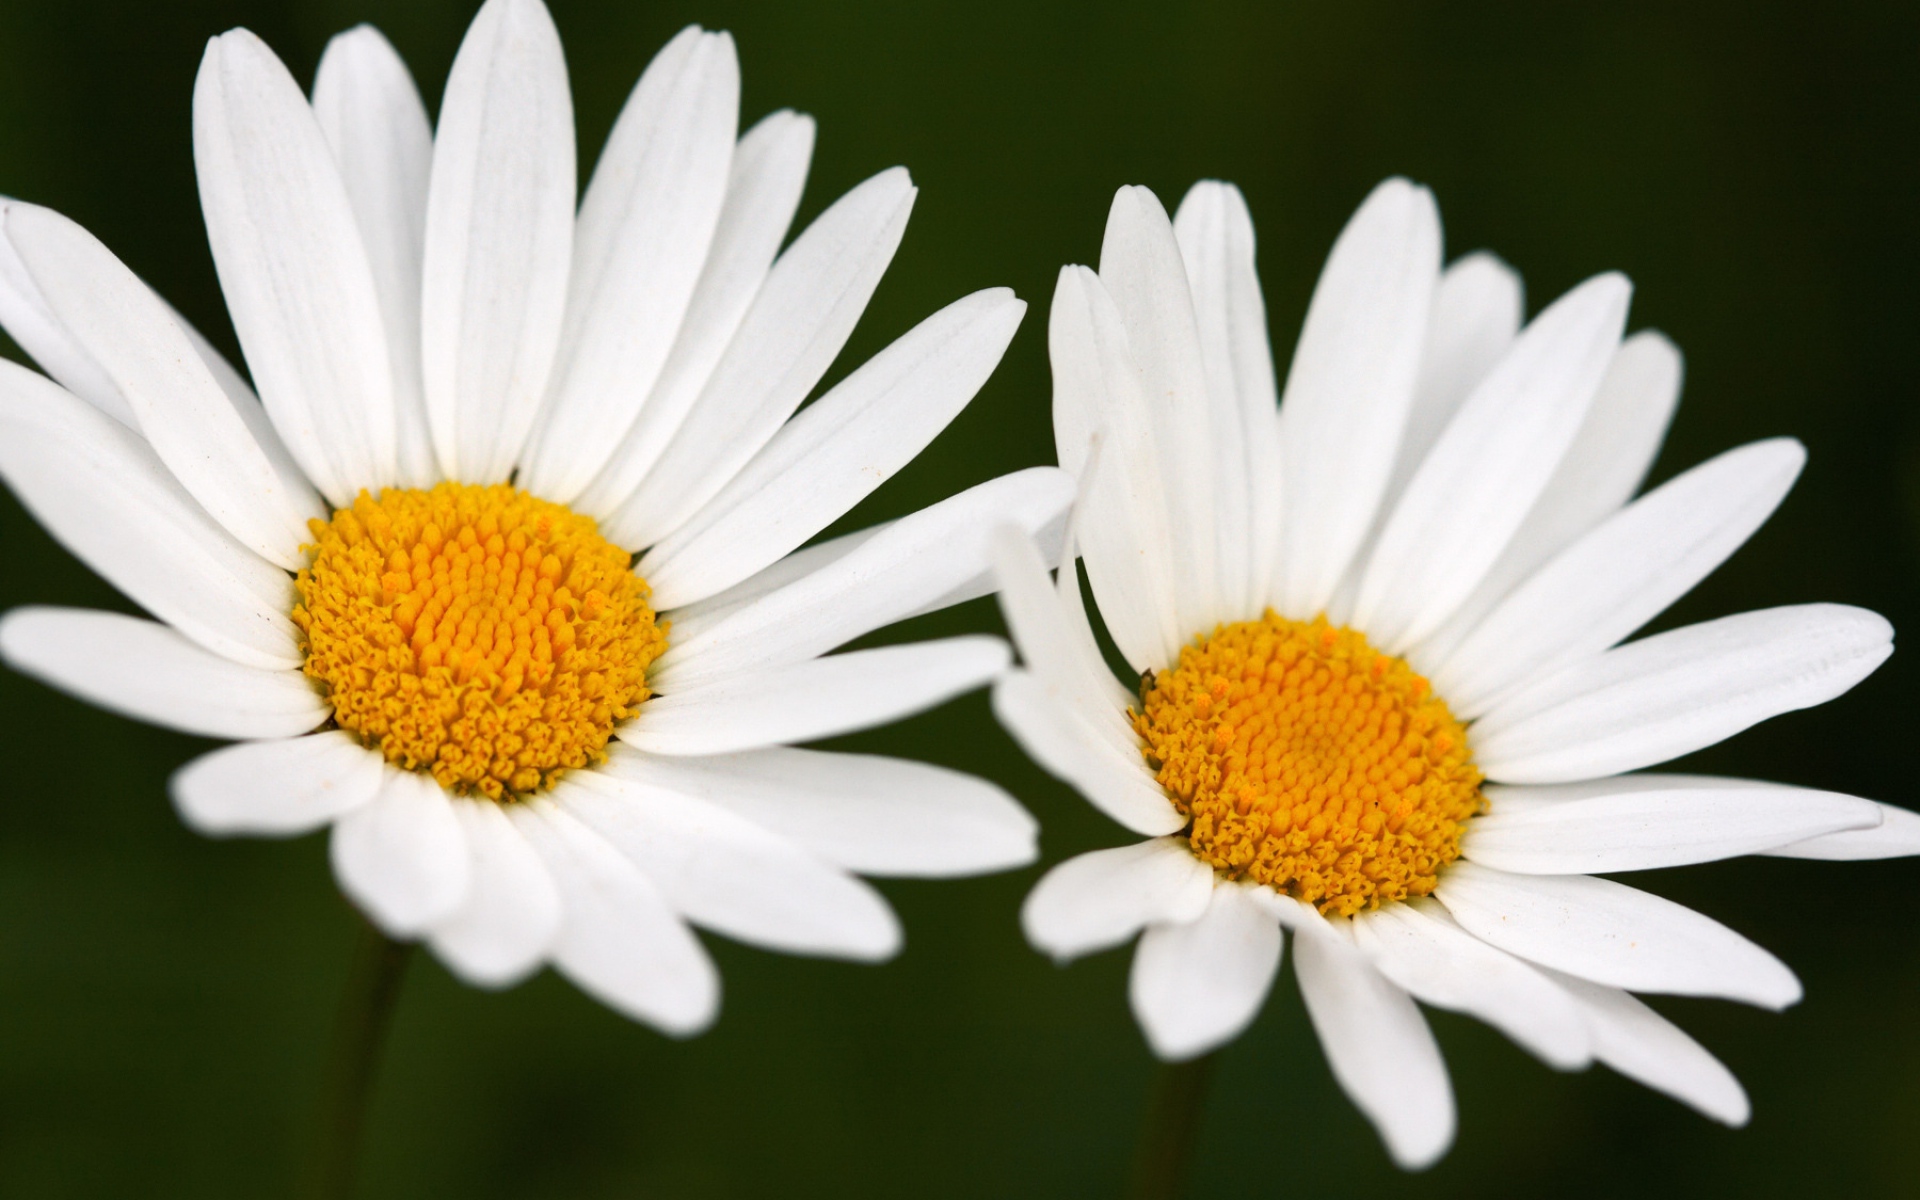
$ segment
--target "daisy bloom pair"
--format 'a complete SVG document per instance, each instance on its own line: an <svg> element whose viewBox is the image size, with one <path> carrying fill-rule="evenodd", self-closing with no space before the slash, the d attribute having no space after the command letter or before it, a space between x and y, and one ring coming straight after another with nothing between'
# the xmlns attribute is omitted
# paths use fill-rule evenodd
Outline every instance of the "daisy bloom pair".
<svg viewBox="0 0 1920 1200"><path fill-rule="evenodd" d="M1638 496L1681 389L1680 354L1657 332L1624 335L1631 287L1616 273L1591 278L1525 322L1519 277L1486 253L1443 266L1439 215L1429 192L1398 178L1376 188L1338 238L1314 292L1283 389L1276 382L1246 203L1225 183L1196 184L1172 218L1146 188L1122 188L1112 204L1098 267L1061 271L1049 328L1059 462L1079 477L1080 495L1058 581L1024 532L1001 530L994 549L1003 609L1024 664L995 683L995 711L1033 757L1142 841L1069 859L1043 876L1021 913L1031 943L1062 961L1135 939L1130 1005L1156 1055L1185 1060L1223 1045L1252 1021L1273 983L1290 930L1300 994L1335 1076L1404 1168L1430 1165L1452 1142L1456 1115L1443 1059L1416 1002L1475 1015L1562 1071L1601 1062L1731 1125L1745 1122L1749 1104L1730 1071L1633 993L1716 996L1778 1010L1800 999L1799 981L1777 958L1721 923L1605 875L1755 854L1844 861L1920 853L1920 816L1837 793L1746 780L1638 772L1717 742L1772 716L1833 700L1892 653L1892 628L1875 613L1830 603L1770 608L1627 640L1739 548L1785 497L1806 457L1791 438L1733 449ZM1110 671L1086 611L1076 558L1128 678Z"/></svg>
<svg viewBox="0 0 1920 1200"><path fill-rule="evenodd" d="M287 835L327 827L341 888L386 934L423 940L461 978L501 987L548 963L613 1008L675 1035L704 1029L719 1007L716 970L688 923L779 951L873 960L893 955L902 937L891 908L856 875L950 876L1004 869L1034 858L1035 824L1009 796L981 780L924 764L790 747L890 721L984 684L1009 662L1004 642L975 636L828 654L871 630L990 591L989 531L1007 523L1056 541L1073 481L1052 467L1001 477L899 521L798 550L927 446L996 367L1025 310L1004 288L973 294L934 314L801 410L848 337L902 238L915 193L904 169L885 170L841 197L784 247L812 155L813 121L783 110L738 134L739 71L731 38L690 27L661 50L631 92L578 204L571 99L558 33L540 0L487 0L458 49L436 126L390 44L364 26L333 39L308 97L262 41L240 29L211 41L194 86L193 147L209 241L252 385L95 238L53 211L6 201L0 249L0 322L48 374L0 363L0 475L53 535L154 619L41 607L0 620L0 652L13 667L126 716L235 743L186 765L172 787L182 817L204 833Z"/></svg>

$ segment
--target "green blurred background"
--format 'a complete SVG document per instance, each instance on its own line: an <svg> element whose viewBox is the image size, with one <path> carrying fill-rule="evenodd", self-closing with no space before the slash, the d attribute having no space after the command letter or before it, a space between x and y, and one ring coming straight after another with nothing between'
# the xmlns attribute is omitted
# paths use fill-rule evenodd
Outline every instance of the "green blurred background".
<svg viewBox="0 0 1920 1200"><path fill-rule="evenodd" d="M965 291L1009 283L1035 306L1003 366L966 415L848 523L888 518L1000 472L1052 460L1043 318L1057 265L1096 257L1109 195L1119 183L1148 183L1171 206L1198 176L1235 179L1249 197L1282 367L1325 250L1349 211L1381 176L1402 172L1436 188L1452 254L1492 247L1526 276L1532 309L1600 269L1624 269L1639 286L1631 324L1666 329L1688 354L1687 393L1656 478L1750 438L1793 433L1813 452L1801 485L1766 530L1662 623L1815 599L1868 605L1915 629L1920 521L1920 421L1914 411L1919 9L1910 3L1557 5L884 3L558 2L587 166L647 58L686 21L733 30L741 46L747 121L781 105L815 113L822 131L803 219L872 171L905 162L923 190L905 245L835 374ZM883 884L909 930L903 957L883 968L797 960L708 939L725 975L724 1015L707 1036L679 1044L619 1018L549 974L501 995L463 988L426 956L415 960L370 1118L363 1191L368 1197L1109 1196L1118 1192L1154 1067L1124 1006L1124 951L1059 970L1022 945L1014 915L1039 868L979 881ZM187 833L164 798L167 775L203 745L100 713L0 672L0 740L8 783L0 816L0 1193L23 1196L283 1195L306 1153L321 1065L355 928L327 869L323 840L210 842ZM1259 1021L1223 1055L1206 1111L1191 1194L1322 1196L1914 1195L1920 1188L1920 865L1746 861L1636 880L1723 919L1785 957L1806 981L1807 1000L1783 1016L1716 1002L1659 1002L1741 1075L1755 1102L1751 1127L1730 1132L1605 1071L1556 1076L1474 1021L1435 1015L1462 1109L1457 1147L1429 1175L1401 1176L1330 1079L1286 970ZM410 60L433 107L471 6L454 0L6 0L0 7L0 189L79 218L231 352L197 209L189 149L189 89L205 38L238 23L260 32L306 81L329 34L363 19L378 22ZM1687 763L1914 804L1915 670L1909 653L1837 703L1765 724ZM1124 838L1018 756L976 697L844 745L951 763L1001 780L1043 821L1043 863ZM5 498L0 499L0 603L123 604ZM985 601L917 622L892 636L1000 628Z"/></svg>

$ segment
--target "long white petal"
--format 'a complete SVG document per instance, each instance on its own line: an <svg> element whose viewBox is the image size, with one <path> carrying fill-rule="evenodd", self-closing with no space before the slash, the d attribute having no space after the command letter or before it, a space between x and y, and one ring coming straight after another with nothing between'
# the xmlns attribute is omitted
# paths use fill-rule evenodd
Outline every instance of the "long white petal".
<svg viewBox="0 0 1920 1200"><path fill-rule="evenodd" d="M551 18L540 0L487 0L467 32L449 74L433 151L423 252L422 367L429 424L439 465L448 478L488 484L507 478L535 417L551 371L561 331L573 237L576 176L572 112L563 52Z"/></svg>
<svg viewBox="0 0 1920 1200"><path fill-rule="evenodd" d="M901 930L892 910L871 887L766 828L695 796L657 788L603 772L581 772L556 787L554 803L591 828L638 865L673 908L695 924L747 943L783 952L875 961L891 957L900 948Z"/></svg>
<svg viewBox="0 0 1920 1200"><path fill-rule="evenodd" d="M1170 802L1137 752L1129 756L1116 747L1072 707L1071 700L1031 673L1018 669L1006 672L993 686L993 708L997 718L1027 753L1047 771L1071 785L1094 806L1130 830L1150 837L1174 833L1186 824L1186 817Z"/></svg>
<svg viewBox="0 0 1920 1200"><path fill-rule="evenodd" d="M1137 751L1140 742L1125 714L1133 698L1109 670L1085 620L1075 621L1072 606L1082 603L1076 587L1071 593L1051 585L1039 550L1021 530L1003 527L994 534L993 555L1002 613L1027 668L1064 699L1080 717L1124 751ZM1074 566L1070 561L1061 568L1062 575L1073 574Z"/></svg>
<svg viewBox="0 0 1920 1200"><path fill-rule="evenodd" d="M1750 1103L1734 1074L1695 1041L1629 993L1555 972L1550 973L1580 1006L1592 1035L1595 1057L1627 1077L1673 1097L1724 1124L1736 1127L1745 1125L1750 1115Z"/></svg>
<svg viewBox="0 0 1920 1200"><path fill-rule="evenodd" d="M1419 902L1390 904L1351 919L1355 944L1384 976L1428 1004L1473 1015L1493 1025L1543 1061L1560 1070L1579 1070L1591 1062L1591 1045L1585 1021L1571 998L1538 970L1461 930L1441 909Z"/></svg>
<svg viewBox="0 0 1920 1200"><path fill-rule="evenodd" d="M1519 275L1498 257L1483 251L1466 255L1449 265L1441 275L1434 297L1425 344L1411 408L1390 484L1382 503L1388 513L1466 399L1507 353L1519 332L1524 312L1524 289Z"/></svg>
<svg viewBox="0 0 1920 1200"><path fill-rule="evenodd" d="M1568 667L1512 695L1471 728L1476 760L1490 780L1513 783L1556 783L1598 777L1656 764L1716 743L1768 717L1830 701L1867 676L1892 653L1892 628L1880 615L1843 605L1815 604L1749 612L1645 638Z"/></svg>
<svg viewBox="0 0 1920 1200"><path fill-rule="evenodd" d="M1637 991L1728 998L1777 1010L1798 1002L1802 988L1790 969L1765 950L1720 923L1670 901L1609 880L1580 876L1532 876L1511 874L1469 862L1455 862L1448 869L1434 895L1465 929L1488 943L1535 963L1603 984Z"/></svg>
<svg viewBox="0 0 1920 1200"><path fill-rule="evenodd" d="M1441 245L1439 215L1427 189L1395 177L1376 187L1335 242L1312 298L1283 393L1280 421L1283 478L1282 553L1275 597L1283 615L1308 619L1324 609L1368 532L1388 484L1410 408L1440 267Z"/></svg>
<svg viewBox="0 0 1920 1200"><path fill-rule="evenodd" d="M1793 439L1771 439L1730 451L1677 477L1623 509L1563 551L1508 597L1463 641L1433 682L1456 715L1470 719L1496 705L1501 694L1579 658L1592 656L1616 644L1689 591L1757 531L1784 498L1805 462L1805 449Z"/></svg>
<svg viewBox="0 0 1920 1200"><path fill-rule="evenodd" d="M915 761L780 747L703 758L649 755L624 745L614 745L605 769L610 775L708 801L790 839L826 861L867 876L954 877L1024 866L1036 857L1037 822L1000 787L972 775Z"/></svg>
<svg viewBox="0 0 1920 1200"><path fill-rule="evenodd" d="M20 500L63 545L133 600L202 646L244 665L269 669L298 667L302 659L297 632L288 616L295 598L290 576L237 542L188 495L140 436L37 374L10 363L0 363L0 472Z"/></svg>
<svg viewBox="0 0 1920 1200"><path fill-rule="evenodd" d="M1243 459L1215 454L1215 444L1234 442L1238 415L1224 396L1217 401L1210 386L1181 248L1164 208L1148 188L1120 187L1111 205L1101 252L1099 275L1119 314L1133 359L1164 476L1172 540L1176 607L1182 629L1211 628L1221 617L1219 562L1222 538L1244 545L1247 521Z"/></svg>
<svg viewBox="0 0 1920 1200"><path fill-rule="evenodd" d="M1622 507L1638 489L1655 457L1678 400L1682 375L1681 353L1657 331L1642 331L1627 338L1616 352L1582 426L1548 484L1498 558L1475 589L1440 628L1408 652L1416 668L1432 676L1451 659L1461 640L1497 605L1547 561Z"/></svg>
<svg viewBox="0 0 1920 1200"><path fill-rule="evenodd" d="M374 799L385 776L380 755L341 729L301 737L240 743L200 756L175 773L169 786L177 811L192 828L205 835L249 834L279 836L304 833L320 827Z"/></svg>
<svg viewBox="0 0 1920 1200"><path fill-rule="evenodd" d="M1360 583L1352 619L1378 644L1396 653L1436 629L1473 590L1523 521L1580 429L1620 339L1631 289L1624 277L1605 273L1568 292L1528 325L1507 353L1463 403L1414 474L1384 527Z"/></svg>
<svg viewBox="0 0 1920 1200"><path fill-rule="evenodd" d="M377 293L392 374L398 480L406 486L424 489L439 478L427 423L420 358L420 305L427 194L432 158L432 131L422 99L403 61L387 39L371 25L361 25L331 38L317 68L312 95L314 113L336 161L361 236Z"/></svg>
<svg viewBox="0 0 1920 1200"><path fill-rule="evenodd" d="M52 311L126 399L155 453L200 505L243 544L275 564L291 570L304 564L298 547L309 537L305 521L324 512L312 491L291 483L275 466L168 307L104 247L79 226L52 211L16 203L8 207L6 231Z"/></svg>
<svg viewBox="0 0 1920 1200"><path fill-rule="evenodd" d="M669 692L700 686L735 673L815 657L868 632L926 609L986 571L988 564L987 542L991 531L1007 521L1034 532L1056 519L1072 498L1072 481L1056 468L1032 468L975 487L893 523L836 560L713 621L684 625L673 612L675 643L655 665L651 676L658 691Z"/></svg>
<svg viewBox="0 0 1920 1200"><path fill-rule="evenodd" d="M4 231L8 212L16 202L0 196L0 325L46 374L70 392L131 429L139 430L139 420L118 388L67 329L52 310Z"/></svg>
<svg viewBox="0 0 1920 1200"><path fill-rule="evenodd" d="M1081 550L1100 613L1123 656L1138 670L1161 669L1173 662L1185 637L1176 597L1173 534L1155 430L1119 313L1100 278L1085 267L1065 267L1059 274L1050 314L1049 336L1056 449L1060 466L1082 478Z"/></svg>
<svg viewBox="0 0 1920 1200"><path fill-rule="evenodd" d="M652 585L655 605L667 610L721 591L783 557L833 522L909 462L960 413L997 365L1027 307L1007 289L988 289L951 304L889 346L792 419L705 507L642 557L636 568Z"/></svg>
<svg viewBox="0 0 1920 1200"><path fill-rule="evenodd" d="M1224 619L1244 619L1258 615L1270 592L1273 559L1278 545L1281 504L1278 394L1262 296L1255 266L1255 236L1247 205L1237 186L1204 180L1190 188L1172 221L1190 287L1214 418L1215 501L1219 536L1218 564Z"/></svg>
<svg viewBox="0 0 1920 1200"><path fill-rule="evenodd" d="M564 913L551 956L556 967L581 988L628 1017L647 1023L674 1037L689 1037L706 1029L718 1014L720 988L717 971L697 938L631 861L548 799L513 806L508 816L541 856L561 893Z"/></svg>
<svg viewBox="0 0 1920 1200"><path fill-rule="evenodd" d="M1079 855L1055 866L1040 879L1021 906L1021 925L1031 945L1061 962L1121 944L1152 923L1182 924L1195 921L1205 912L1215 885L1212 867L1196 858L1181 838L1160 838Z"/></svg>
<svg viewBox="0 0 1920 1200"><path fill-rule="evenodd" d="M732 38L688 28L659 53L636 85L615 124L580 205L566 321L552 388L523 458L521 485L561 503L574 500L607 462L659 377L689 310L725 200L738 120L739 70Z"/></svg>
<svg viewBox="0 0 1920 1200"><path fill-rule="evenodd" d="M1248 884L1223 883L1211 889L1204 911L1188 921L1150 923L1136 948L1129 979L1129 1003L1156 1056L1173 1062L1193 1058L1234 1038L1253 1020L1266 998L1281 959L1283 941L1280 924L1268 910L1248 896Z"/></svg>
<svg viewBox="0 0 1920 1200"><path fill-rule="evenodd" d="M679 428L729 346L768 273L798 207L811 158L816 126L810 117L782 109L766 117L741 137L733 152L731 178L706 261L670 355L637 416L595 480L572 506L604 519L628 498Z"/></svg>
<svg viewBox="0 0 1920 1200"><path fill-rule="evenodd" d="M1376 970L1355 947L1316 913L1306 910L1291 923L1295 931L1295 970L1308 1014L1337 1082L1380 1134L1396 1164L1407 1170L1425 1169L1443 1155L1452 1142L1456 1126L1455 1107L1447 1072L1431 1031L1408 993Z"/></svg>
<svg viewBox="0 0 1920 1200"><path fill-rule="evenodd" d="M1777 848L1822 835L1877 827L1881 819L1878 804L1842 794L1767 784L1739 786L1737 781L1715 781L1714 786L1681 786L1558 797L1554 786L1504 788L1488 813L1469 821L1461 845L1464 858L1504 871L1540 875L1596 874L1648 869L1717 860ZM1580 788L1589 793L1604 785L1602 781Z"/></svg>
<svg viewBox="0 0 1920 1200"><path fill-rule="evenodd" d="M415 937L455 911L467 896L472 875L467 837L455 815L451 798L431 777L386 766L381 790L375 799L336 820L328 849L341 890L383 931L394 937Z"/></svg>
<svg viewBox="0 0 1920 1200"><path fill-rule="evenodd" d="M221 286L256 387L301 464L338 507L361 491L395 483L397 427L387 338L371 266L351 202L325 135L299 86L271 50L252 32L238 28L209 41L194 88L194 153L202 206ZM318 451L319 461L309 461L302 451Z"/></svg>
<svg viewBox="0 0 1920 1200"><path fill-rule="evenodd" d="M1874 827L1823 835L1759 852L1767 856L1828 861L1859 861L1920 855L1920 814L1905 808L1886 804L1876 804L1882 822Z"/></svg>
<svg viewBox="0 0 1920 1200"><path fill-rule="evenodd" d="M12 667L102 708L153 724L213 738L282 738L307 733L327 720L331 710L299 671L265 670L244 666L204 650L165 625L123 615L79 609L21 607L0 616L0 655Z"/></svg>
<svg viewBox="0 0 1920 1200"><path fill-rule="evenodd" d="M519 981L538 968L558 937L563 913L560 893L543 860L497 804L485 799L454 798L451 805L466 838L471 883L462 904L428 929L427 939L435 952L461 979L476 986L498 989Z"/></svg>
<svg viewBox="0 0 1920 1200"><path fill-rule="evenodd" d="M986 636L967 636L858 651L736 674L698 688L652 697L633 720L616 730L617 737L640 749L659 754L707 755L808 741L888 723L938 705L986 683L1007 666L1010 657L1004 642Z"/></svg>
<svg viewBox="0 0 1920 1200"><path fill-rule="evenodd" d="M642 548L664 539L709 501L758 453L803 402L841 350L901 242L916 192L905 169L896 167L875 175L842 197L807 228L776 262L697 401L637 488L604 523L610 537L623 546Z"/></svg>

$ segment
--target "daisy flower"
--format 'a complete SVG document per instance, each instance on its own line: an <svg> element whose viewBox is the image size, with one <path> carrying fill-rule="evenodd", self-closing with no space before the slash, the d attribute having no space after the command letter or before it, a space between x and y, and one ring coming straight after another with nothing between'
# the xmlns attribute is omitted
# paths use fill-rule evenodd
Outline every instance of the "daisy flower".
<svg viewBox="0 0 1920 1200"><path fill-rule="evenodd" d="M1442 267L1439 215L1427 190L1391 179L1369 197L1338 239L1316 287L1281 398L1268 344L1249 214L1233 186L1199 183L1171 221L1151 191L1126 187L1114 199L1097 270L1068 266L1060 275L1050 323L1057 453L1083 489L1072 530L1100 616L1131 674L1123 686L1103 662L1071 566L1050 586L1040 554L1015 530L995 542L1004 611L1025 664L995 685L996 712L1032 756L1143 841L1066 860L1041 878L1021 912L1029 941L1061 961L1133 939L1130 1005L1156 1055L1180 1061L1219 1047L1249 1024L1272 985L1289 928L1304 1004L1337 1080L1407 1169L1433 1163L1451 1143L1456 1117L1445 1065L1415 1001L1480 1017L1556 1069L1600 1062L1734 1126L1746 1121L1749 1103L1727 1069L1632 993L1718 996L1780 1010L1802 993L1786 965L1717 921L1602 875L1754 854L1856 860L1920 851L1920 816L1859 798L1754 781L1637 772L1846 691L1891 654L1891 627L1873 612L1824 603L1753 612L1625 641L1744 543L1785 496L1805 458L1797 441L1773 438L1729 451L1634 499L1663 435L1680 388L1680 355L1658 332L1623 337L1630 287L1617 273L1585 281L1522 326L1521 282L1485 253Z"/></svg>
<svg viewBox="0 0 1920 1200"><path fill-rule="evenodd" d="M1042 535L1071 501L1071 479L1051 468L1001 477L899 521L799 550L920 451L966 404L995 367L1025 307L1003 288L976 293L934 314L801 410L848 337L900 241L915 194L905 170L885 170L840 198L783 249L813 149L813 121L781 110L738 135L739 73L731 37L689 27L658 53L626 102L577 209L572 112L560 39L540 0L488 0L463 38L434 129L404 65L380 34L362 26L329 44L309 99L264 43L243 29L212 39L196 80L192 135L208 238L253 388L97 240L55 212L10 201L0 244L0 319L52 378L0 364L0 474L54 536L155 619L51 608L17 609L0 622L0 651L16 669L134 719L237 742L186 765L171 789L183 819L205 833L285 835L326 827L340 887L387 935L423 941L464 980L501 987L548 963L616 1010L678 1036L705 1028L718 1011L717 972L688 923L771 949L870 961L893 955L902 937L889 905L855 875L952 876L1009 868L1034 856L1032 819L986 782L920 763L789 747L921 711L986 682L1008 659L996 638L964 637L828 655L868 631L990 590L987 529L1009 520Z"/></svg>

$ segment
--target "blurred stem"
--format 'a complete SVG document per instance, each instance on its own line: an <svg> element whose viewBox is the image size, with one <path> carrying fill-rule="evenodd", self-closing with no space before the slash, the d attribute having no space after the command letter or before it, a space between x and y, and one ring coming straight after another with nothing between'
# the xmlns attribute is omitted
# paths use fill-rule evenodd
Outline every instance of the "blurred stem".
<svg viewBox="0 0 1920 1200"><path fill-rule="evenodd" d="M1128 1194L1129 1200L1178 1200L1198 1133L1208 1082L1217 1053L1210 1053L1185 1062L1160 1063L1136 1150Z"/></svg>
<svg viewBox="0 0 1920 1200"><path fill-rule="evenodd" d="M386 1036L413 947L390 939L363 918L342 998L322 1090L317 1159L312 1180L314 1194L324 1200L341 1200L352 1195L364 1118Z"/></svg>

